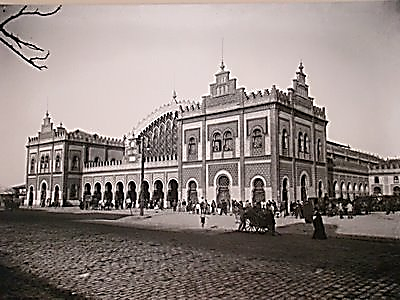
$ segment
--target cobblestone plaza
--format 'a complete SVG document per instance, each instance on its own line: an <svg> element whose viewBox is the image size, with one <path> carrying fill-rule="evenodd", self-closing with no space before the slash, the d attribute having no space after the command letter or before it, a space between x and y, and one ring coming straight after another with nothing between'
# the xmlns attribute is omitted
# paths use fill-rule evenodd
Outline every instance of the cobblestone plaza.
<svg viewBox="0 0 400 300"><path fill-rule="evenodd" d="M238 233L168 232L107 225L82 223L86 219L114 219L122 217L110 214L57 214L40 211L24 211L15 212L1 212L0 225L2 234L0 240L0 262L10 272L23 272L24 280L19 283L2 280L0 284L1 297L6 299L29 298L53 299L58 297L76 299L268 299L397 299L400 292L399 254L400 244L393 240L362 240L346 238L331 238L325 241L312 240L310 235L290 234L290 230L280 236Z"/></svg>

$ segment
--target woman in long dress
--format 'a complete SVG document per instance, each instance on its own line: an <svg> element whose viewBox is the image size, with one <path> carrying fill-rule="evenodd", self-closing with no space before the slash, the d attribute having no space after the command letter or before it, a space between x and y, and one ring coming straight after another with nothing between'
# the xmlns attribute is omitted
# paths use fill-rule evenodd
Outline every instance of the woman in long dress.
<svg viewBox="0 0 400 300"><path fill-rule="evenodd" d="M315 216L313 220L314 230L313 239L318 239L322 240L323 239L327 239L327 238L321 215L317 209Z"/></svg>

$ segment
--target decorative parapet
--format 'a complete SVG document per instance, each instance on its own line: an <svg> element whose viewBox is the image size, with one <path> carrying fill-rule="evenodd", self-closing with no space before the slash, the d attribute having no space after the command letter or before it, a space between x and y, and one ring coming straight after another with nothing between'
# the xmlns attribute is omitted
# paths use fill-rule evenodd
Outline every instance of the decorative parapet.
<svg viewBox="0 0 400 300"><path fill-rule="evenodd" d="M202 112L202 107L200 103L192 101L193 102L186 101L188 102L180 104L180 113L182 117L192 116L194 115L201 114Z"/></svg>
<svg viewBox="0 0 400 300"><path fill-rule="evenodd" d="M126 142L122 139L107 137L100 136L96 134L89 134L85 132L78 130L66 134L69 141L76 141L95 144L109 145L112 146L124 147Z"/></svg>
<svg viewBox="0 0 400 300"><path fill-rule="evenodd" d="M370 166L370 170L373 171L375 172L373 173L386 173L384 172L391 173L395 169L399 171L396 171L400 173L400 158L388 158L383 160L381 160L379 164L373 165Z"/></svg>
<svg viewBox="0 0 400 300"><path fill-rule="evenodd" d="M259 90L255 92L244 92L245 97L246 97L245 101L245 105L249 105L256 104L272 102L279 102L285 105L290 106L291 104L289 95L283 91L277 89L275 85L273 85L270 92L267 88L262 92L263 91Z"/></svg>
<svg viewBox="0 0 400 300"><path fill-rule="evenodd" d="M111 146L124 147L125 141L121 139L100 136L96 134L89 134L85 132L78 130L71 132L67 132L66 130L58 131L54 130L54 131L43 137L41 133L39 132L38 136L32 137L28 137L28 145L30 146L38 144L42 142L50 141L58 141L62 140L75 141L94 144L110 145Z"/></svg>
<svg viewBox="0 0 400 300"><path fill-rule="evenodd" d="M369 168L367 167L369 166L358 164L360 163L346 161L344 160L334 160L333 163L333 167L334 169L349 170L354 170L367 173Z"/></svg>
<svg viewBox="0 0 400 300"><path fill-rule="evenodd" d="M321 107L313 106L313 110L314 116L324 119L326 119L326 112L325 107L319 108Z"/></svg>
<svg viewBox="0 0 400 300"><path fill-rule="evenodd" d="M131 169L135 166L131 163L125 163L121 160L117 160L119 161L108 161L96 162L98 163L91 162L85 163L84 167L83 168L83 173L97 172L112 171L120 171L124 170ZM140 166L140 164L136 162L136 165Z"/></svg>

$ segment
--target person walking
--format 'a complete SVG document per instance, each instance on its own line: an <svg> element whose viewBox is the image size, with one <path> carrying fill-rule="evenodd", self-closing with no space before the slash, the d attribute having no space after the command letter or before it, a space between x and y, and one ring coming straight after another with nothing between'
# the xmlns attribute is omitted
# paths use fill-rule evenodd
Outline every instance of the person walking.
<svg viewBox="0 0 400 300"><path fill-rule="evenodd" d="M350 200L349 203L347 205L347 209L348 219L352 219L353 217L353 206Z"/></svg>
<svg viewBox="0 0 400 300"><path fill-rule="evenodd" d="M313 219L314 233L312 238L315 239L324 240L322 239L327 239L327 238L321 215L317 209L315 212L315 215Z"/></svg>
<svg viewBox="0 0 400 300"><path fill-rule="evenodd" d="M340 219L343 219L343 207L341 202L339 202L338 207L338 211Z"/></svg>
<svg viewBox="0 0 400 300"><path fill-rule="evenodd" d="M201 212L200 217L201 227L204 228L205 224L205 220L206 218L205 213L205 209L202 209Z"/></svg>

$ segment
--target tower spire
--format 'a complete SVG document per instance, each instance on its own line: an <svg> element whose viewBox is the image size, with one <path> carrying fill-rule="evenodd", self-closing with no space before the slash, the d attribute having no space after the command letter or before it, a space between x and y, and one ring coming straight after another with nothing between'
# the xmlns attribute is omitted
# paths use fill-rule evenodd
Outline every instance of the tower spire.
<svg viewBox="0 0 400 300"><path fill-rule="evenodd" d="M299 67L300 73L303 73L303 69L304 67L301 59L300 62Z"/></svg>
<svg viewBox="0 0 400 300"><path fill-rule="evenodd" d="M172 97L173 101L177 104L178 103L176 99L177 97L177 95L175 87L175 73L173 76L173 92Z"/></svg>
<svg viewBox="0 0 400 300"><path fill-rule="evenodd" d="M221 66L220 64L221 71L224 71L225 65L224 66L224 62L223 58L224 60L223 54L224 56L224 40L222 37L222 41L221 56Z"/></svg>
<svg viewBox="0 0 400 300"><path fill-rule="evenodd" d="M48 110L48 98L46 101L46 117L50 116L49 115Z"/></svg>

